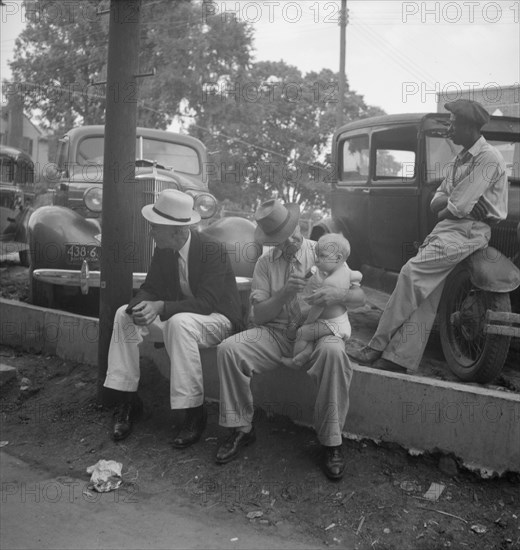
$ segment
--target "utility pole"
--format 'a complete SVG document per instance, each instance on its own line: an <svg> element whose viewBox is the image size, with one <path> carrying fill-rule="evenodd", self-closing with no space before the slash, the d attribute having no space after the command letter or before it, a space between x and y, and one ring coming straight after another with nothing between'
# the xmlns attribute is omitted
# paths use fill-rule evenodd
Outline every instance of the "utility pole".
<svg viewBox="0 0 520 550"><path fill-rule="evenodd" d="M132 231L134 220L134 209L137 108L137 92L136 77L138 69L141 0L111 0L110 11L106 95L106 115L104 149L103 190L103 214L98 357L98 402L103 402L103 386L108 364L108 351L112 334L112 325L117 308L128 302L132 295L132 279L133 267L132 258L136 256L132 246Z"/></svg>
<svg viewBox="0 0 520 550"><path fill-rule="evenodd" d="M346 79L345 75L346 53L346 28L348 20L347 0L342 0L340 15L340 56L339 79L339 90L338 92L339 96L337 104L336 119L336 126L339 127L343 124L343 112L344 106L345 84Z"/></svg>

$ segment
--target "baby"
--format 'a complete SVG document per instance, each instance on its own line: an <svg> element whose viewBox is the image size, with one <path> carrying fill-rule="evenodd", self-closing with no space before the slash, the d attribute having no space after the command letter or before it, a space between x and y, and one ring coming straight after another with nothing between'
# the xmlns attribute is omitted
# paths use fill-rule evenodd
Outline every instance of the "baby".
<svg viewBox="0 0 520 550"><path fill-rule="evenodd" d="M343 289L349 289L353 286L359 286L363 275L358 271L350 270L346 263L350 253L350 245L348 241L343 235L334 233L325 235L320 238L316 247L316 265L312 268L309 280L303 294L309 295L322 286L330 286ZM324 336L334 335L347 340L351 334L351 328L347 313L346 306L339 304L334 304L326 307L312 306L303 324L297 331L292 358L282 357L282 364L290 368L299 369L308 361L312 353L315 341Z"/></svg>

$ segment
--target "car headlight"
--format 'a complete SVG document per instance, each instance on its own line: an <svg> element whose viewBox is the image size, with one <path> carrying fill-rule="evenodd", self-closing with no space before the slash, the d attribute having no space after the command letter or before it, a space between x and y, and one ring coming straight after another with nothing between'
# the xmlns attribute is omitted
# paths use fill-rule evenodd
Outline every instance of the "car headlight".
<svg viewBox="0 0 520 550"><path fill-rule="evenodd" d="M101 212L102 208L102 188L98 187L91 187L85 191L83 198L84 203L88 209L94 212Z"/></svg>
<svg viewBox="0 0 520 550"><path fill-rule="evenodd" d="M200 215L202 219L207 219L212 217L216 214L217 210L217 202L214 196L208 193L202 193L194 196L194 208Z"/></svg>

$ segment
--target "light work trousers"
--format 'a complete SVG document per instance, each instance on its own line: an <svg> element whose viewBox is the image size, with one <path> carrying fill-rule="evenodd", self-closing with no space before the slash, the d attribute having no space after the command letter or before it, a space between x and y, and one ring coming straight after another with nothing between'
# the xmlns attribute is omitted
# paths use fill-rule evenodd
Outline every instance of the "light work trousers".
<svg viewBox="0 0 520 550"><path fill-rule="evenodd" d="M221 426L247 429L251 426L253 415L253 399L250 386L252 376L274 370L281 366L280 360L282 356L292 356L292 344L287 340L285 329L263 327L254 327L226 339L217 347L217 359L220 381L220 409L219 422ZM328 446L337 446L342 444L341 433L345 422L349 406L349 390L352 377L352 368L345 350L345 340L336 336L330 335L319 339L306 366L308 375L314 380L318 389L314 410L314 423L320 444Z"/></svg>
<svg viewBox="0 0 520 550"><path fill-rule="evenodd" d="M171 364L170 377L170 403L172 409L182 409L200 406L204 400L203 377L199 348L206 348L216 345L231 333L231 323L224 315L217 313L206 315L191 313L179 313L162 322L158 317L147 327L134 325L131 316L125 313L126 305L117 310L114 321L114 327L108 355L108 368L104 386L115 390L131 392L137 391L140 377L139 354L139 344L145 339L155 342L164 342Z"/></svg>
<svg viewBox="0 0 520 550"><path fill-rule="evenodd" d="M410 371L417 371L432 328L446 279L451 271L463 260L476 251L487 246L491 231L487 223L463 219L465 220L444 220L438 223L422 244L416 256L408 261L402 268L395 288L380 319L376 332L369 343L369 347L383 352L382 357L398 364Z"/></svg>

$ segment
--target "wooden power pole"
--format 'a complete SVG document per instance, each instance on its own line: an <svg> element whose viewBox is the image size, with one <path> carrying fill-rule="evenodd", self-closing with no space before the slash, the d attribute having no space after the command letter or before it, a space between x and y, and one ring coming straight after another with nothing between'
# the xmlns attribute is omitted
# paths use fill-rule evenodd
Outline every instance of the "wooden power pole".
<svg viewBox="0 0 520 550"><path fill-rule="evenodd" d="M98 360L98 403L103 401L103 384L106 375L108 353L115 313L118 307L128 302L132 294L133 253L132 236L134 205L137 109L136 76L138 69L141 0L111 0L110 11L107 72L105 138L104 143L103 210Z"/></svg>
<svg viewBox="0 0 520 550"><path fill-rule="evenodd" d="M339 127L343 124L343 119L344 101L346 77L345 75L346 53L346 30L348 14L347 9L347 0L342 0L340 16L340 55L339 78L339 86L336 116L336 126Z"/></svg>

